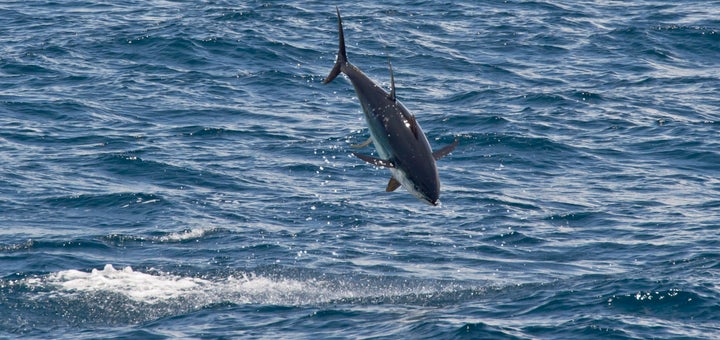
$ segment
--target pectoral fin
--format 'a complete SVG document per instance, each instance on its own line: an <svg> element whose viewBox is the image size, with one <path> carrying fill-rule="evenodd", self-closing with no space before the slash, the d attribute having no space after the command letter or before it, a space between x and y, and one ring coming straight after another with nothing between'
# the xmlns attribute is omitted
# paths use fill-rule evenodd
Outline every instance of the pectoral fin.
<svg viewBox="0 0 720 340"><path fill-rule="evenodd" d="M371 164L382 167L390 168L394 168L395 166L392 162L388 160L384 160L377 158L357 153L353 153L355 156Z"/></svg>
<svg viewBox="0 0 720 340"><path fill-rule="evenodd" d="M457 138L453 143L433 152L433 156L435 160L438 160L445 156L454 150L457 145L458 145L459 141Z"/></svg>
<svg viewBox="0 0 720 340"><path fill-rule="evenodd" d="M398 181L393 177L391 177L388 183L386 188L386 192L391 192L395 190L399 187L401 186L400 182Z"/></svg>

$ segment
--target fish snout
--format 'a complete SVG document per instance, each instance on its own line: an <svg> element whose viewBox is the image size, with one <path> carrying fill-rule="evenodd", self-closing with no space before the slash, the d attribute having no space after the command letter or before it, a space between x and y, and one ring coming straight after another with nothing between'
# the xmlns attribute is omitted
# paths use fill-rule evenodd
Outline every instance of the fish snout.
<svg viewBox="0 0 720 340"><path fill-rule="evenodd" d="M440 191L439 189L439 185L432 185L430 186L423 189L425 190L420 190L420 192L422 196L422 200L426 202L431 205L436 206L439 204L439 195Z"/></svg>

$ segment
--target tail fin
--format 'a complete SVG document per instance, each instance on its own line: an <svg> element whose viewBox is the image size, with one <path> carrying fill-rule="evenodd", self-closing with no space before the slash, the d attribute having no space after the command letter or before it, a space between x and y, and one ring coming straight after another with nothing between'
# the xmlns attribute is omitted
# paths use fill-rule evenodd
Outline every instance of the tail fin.
<svg viewBox="0 0 720 340"><path fill-rule="evenodd" d="M333 68L328 76L324 79L323 83L328 83L337 77L341 72L342 63L343 64L347 62L347 58L345 46L343 29L341 16L340 15L339 10L336 6L336 10L338 18L339 44L339 50L336 62Z"/></svg>

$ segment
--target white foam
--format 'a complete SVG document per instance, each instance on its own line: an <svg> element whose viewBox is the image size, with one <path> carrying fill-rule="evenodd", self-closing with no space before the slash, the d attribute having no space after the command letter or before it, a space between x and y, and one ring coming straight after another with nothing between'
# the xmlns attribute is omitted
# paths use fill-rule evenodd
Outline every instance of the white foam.
<svg viewBox="0 0 720 340"><path fill-rule="evenodd" d="M201 278L179 276L166 273L151 274L135 271L129 266L118 270L108 263L102 270L94 269L90 272L75 270L65 270L50 275L44 279L38 278L26 281L31 285L42 285L55 288L54 295L85 293L104 293L119 294L137 302L152 304L177 300L187 301L191 300L203 304L219 302L275 304L290 305L321 302L336 297L333 293L328 294L329 287L325 282L314 280L300 281L289 279L274 279L248 274L217 279L213 281Z"/></svg>
<svg viewBox="0 0 720 340"><path fill-rule="evenodd" d="M102 270L95 269L91 271L67 270L51 274L46 277L38 277L26 280L25 284L51 288L49 294L56 296L76 296L81 293L88 294L110 294L121 295L135 302L150 304L167 303L199 308L210 304L226 302L240 304L265 304L294 306L308 304L320 304L343 299L396 297L438 293L451 291L459 287L451 285L443 287L382 284L380 286L370 281L356 280L332 282L309 277L301 280L287 278L267 277L250 274L231 275L226 277L209 278L187 277L155 271L148 273L135 271L128 266L118 270L108 263Z"/></svg>
<svg viewBox="0 0 720 340"><path fill-rule="evenodd" d="M152 304L167 300L176 298L202 290L206 287L211 285L210 281L197 278L183 277L166 274L155 275L134 271L129 267L118 270L108 263L103 270L93 269L90 273L76 270L66 270L50 275L45 283L56 286L62 291L71 293L80 292L90 293L95 292L110 292L124 295L133 300Z"/></svg>
<svg viewBox="0 0 720 340"><path fill-rule="evenodd" d="M333 299L338 298L338 294L342 295L327 282L313 279L309 279L305 281L300 281L292 279L274 279L250 274L239 277L230 277L220 282L218 291L224 291L223 295L231 301L237 303L251 303L285 305L295 305L319 303L323 303Z"/></svg>
<svg viewBox="0 0 720 340"><path fill-rule="evenodd" d="M195 239L199 239L211 232L215 230L214 228L200 228L188 230L172 233L162 236L156 238L157 241L162 242L178 242Z"/></svg>

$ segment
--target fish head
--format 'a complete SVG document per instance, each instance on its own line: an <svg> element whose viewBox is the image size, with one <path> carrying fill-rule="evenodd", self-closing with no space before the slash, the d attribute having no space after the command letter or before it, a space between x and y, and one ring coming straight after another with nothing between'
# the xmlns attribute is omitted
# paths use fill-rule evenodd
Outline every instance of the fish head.
<svg viewBox="0 0 720 340"><path fill-rule="evenodd" d="M421 169L425 167L413 169L410 171L406 171L402 169L392 169L394 177L396 178L405 189L417 198L431 205L436 206L439 204L440 184L438 173L433 163L433 166L426 169Z"/></svg>
<svg viewBox="0 0 720 340"><path fill-rule="evenodd" d="M434 180L432 181L426 181L417 183L413 191L411 191L416 197L425 202L436 207L439 203L439 197L440 189L439 180Z"/></svg>

